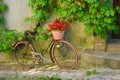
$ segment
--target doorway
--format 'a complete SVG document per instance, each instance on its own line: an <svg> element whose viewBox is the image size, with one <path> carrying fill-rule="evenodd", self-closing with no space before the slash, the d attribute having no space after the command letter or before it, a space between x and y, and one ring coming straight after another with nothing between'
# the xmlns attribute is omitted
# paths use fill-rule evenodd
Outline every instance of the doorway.
<svg viewBox="0 0 120 80"><path fill-rule="evenodd" d="M119 34L115 35L117 34L113 34L115 33L111 31L110 34L110 39L119 39L120 41L120 31ZM120 28L120 15L117 11L116 14L115 14L117 18L116 21L116 26L117 24ZM113 0L113 5L114 9L116 6L120 6L120 0Z"/></svg>

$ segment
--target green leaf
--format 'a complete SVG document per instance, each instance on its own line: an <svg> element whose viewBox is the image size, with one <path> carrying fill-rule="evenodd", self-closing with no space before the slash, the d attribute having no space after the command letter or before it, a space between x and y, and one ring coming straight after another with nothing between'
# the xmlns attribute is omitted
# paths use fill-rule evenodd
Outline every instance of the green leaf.
<svg viewBox="0 0 120 80"><path fill-rule="evenodd" d="M0 25L4 25L4 17L0 17Z"/></svg>
<svg viewBox="0 0 120 80"><path fill-rule="evenodd" d="M47 0L45 1L41 1L42 8L43 7L47 5Z"/></svg>
<svg viewBox="0 0 120 80"><path fill-rule="evenodd" d="M89 13L93 14L96 13L97 10L94 8L90 8L89 11Z"/></svg>
<svg viewBox="0 0 120 80"><path fill-rule="evenodd" d="M120 12L120 6L116 6L116 9L119 14Z"/></svg>
<svg viewBox="0 0 120 80"><path fill-rule="evenodd" d="M98 71L94 70L93 69L92 74L97 74L97 72Z"/></svg>
<svg viewBox="0 0 120 80"><path fill-rule="evenodd" d="M111 15L110 10L106 10L105 14L107 17Z"/></svg>
<svg viewBox="0 0 120 80"><path fill-rule="evenodd" d="M111 23L113 21L111 19L106 17L105 19L104 17L104 21L107 23Z"/></svg>
<svg viewBox="0 0 120 80"><path fill-rule="evenodd" d="M88 71L86 72L87 76L93 75L92 74L92 72L90 71Z"/></svg>
<svg viewBox="0 0 120 80"><path fill-rule="evenodd" d="M5 12L8 8L6 4L0 4L0 12Z"/></svg>
<svg viewBox="0 0 120 80"><path fill-rule="evenodd" d="M114 12L115 14L114 10L110 9L112 10L110 10L111 16L114 16Z"/></svg>

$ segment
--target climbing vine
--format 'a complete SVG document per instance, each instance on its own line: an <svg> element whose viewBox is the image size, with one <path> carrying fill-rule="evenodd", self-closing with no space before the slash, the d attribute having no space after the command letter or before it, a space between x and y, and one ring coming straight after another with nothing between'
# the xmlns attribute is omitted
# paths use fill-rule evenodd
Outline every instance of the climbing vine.
<svg viewBox="0 0 120 80"><path fill-rule="evenodd" d="M32 11L33 15L33 16L26 18L27 21L32 21L36 22L36 25L39 26L40 26L42 22L44 22L48 19L50 15L53 10L53 8L54 8L56 4L55 5L56 0L29 0L28 6L29 5Z"/></svg>
<svg viewBox="0 0 120 80"><path fill-rule="evenodd" d="M29 6L31 7L33 14L33 16L29 19L34 21L38 23L39 23L43 21L47 20L52 13L56 13L60 18L65 19L68 21L73 22L71 21L80 20L78 21L84 22L85 26L85 33L88 34L93 33L93 36L100 37L104 39L108 39L108 32L112 30L115 33L117 33L119 30L118 26L115 24L116 18L115 14L116 12L120 12L120 7L117 6L116 8L113 7L111 2L109 1L111 0L29 0Z"/></svg>
<svg viewBox="0 0 120 80"><path fill-rule="evenodd" d="M4 24L4 19L3 14L7 9L7 5L5 4L3 4L2 0L0 0L0 26L3 26Z"/></svg>
<svg viewBox="0 0 120 80"><path fill-rule="evenodd" d="M21 40L25 37L24 36L22 33L14 31L15 30L8 30L5 26L5 20L3 15L7 10L8 9L7 5L2 2L2 0L0 0L0 52L11 53L12 49L13 51L13 46L12 45L16 37L18 41L19 40Z"/></svg>

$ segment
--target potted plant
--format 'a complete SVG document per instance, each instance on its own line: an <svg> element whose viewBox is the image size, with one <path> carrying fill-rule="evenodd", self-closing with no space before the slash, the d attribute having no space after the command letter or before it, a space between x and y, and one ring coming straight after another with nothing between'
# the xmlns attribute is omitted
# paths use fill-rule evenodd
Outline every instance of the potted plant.
<svg viewBox="0 0 120 80"><path fill-rule="evenodd" d="M65 29L71 25L66 21L61 21L57 19L56 20L49 24L48 25L53 37L53 39L58 40L58 39L62 39L64 35Z"/></svg>

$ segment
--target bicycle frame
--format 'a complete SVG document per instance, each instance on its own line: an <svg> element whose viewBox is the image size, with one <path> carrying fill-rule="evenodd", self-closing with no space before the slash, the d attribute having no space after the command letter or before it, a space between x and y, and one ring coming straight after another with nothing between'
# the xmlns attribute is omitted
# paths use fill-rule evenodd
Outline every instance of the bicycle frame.
<svg viewBox="0 0 120 80"><path fill-rule="evenodd" d="M32 50L28 51L28 55L29 53L32 58L28 59L30 60L33 59L31 64L27 66L28 65L25 65L19 61L18 57L16 57L16 53L17 55L16 51L15 51L14 52L14 57L18 64L19 64L23 67L26 68L30 68L34 66L36 62L40 64L41 63L42 63L46 62L46 58L45 60L44 55L48 50L50 47L50 57L52 62L57 64L60 68L67 68L65 69L69 68L71 69L75 68L78 63L77 58L78 60L78 56L77 53L72 45L68 42L62 39L58 40L52 39L46 49L42 51L40 49L39 51L39 46L38 46L36 38L35 40L35 35L34 37L31 33L28 33L26 36L26 40L22 41L18 41L18 43L16 43L15 50L16 50L17 49L17 45L18 47L21 43L25 46L31 49ZM58 57L58 61L55 56L57 52L57 50L60 55L61 54L62 57L65 57L66 53L66 52L63 51L62 50L64 50L61 48L65 48L66 47L66 44L72 51L73 56L75 56L73 63L75 65L65 66L67 65L63 66L65 65L59 65L62 63L59 63L59 56ZM27 51L23 50L25 52L22 54L26 54L27 56ZM61 52L61 51L63 52L61 53L59 53L60 52ZM65 47L64 47L64 43L65 45ZM41 53L38 52L41 51ZM27 48L26 50L28 50ZM66 61L68 61L67 59Z"/></svg>
<svg viewBox="0 0 120 80"><path fill-rule="evenodd" d="M30 42L33 47L33 48L36 50L34 51L39 53L40 51L38 47L36 42L33 40L30 41ZM52 39L51 41L45 50L40 53L40 54L44 55L53 44L54 42Z"/></svg>
<svg viewBox="0 0 120 80"><path fill-rule="evenodd" d="M33 47L35 51L36 54L37 52L38 56L39 54L42 59L44 55L48 50L54 43L54 40L51 40L51 41L45 50L40 53L40 51L38 45L37 45L35 37L33 36L29 33L28 34L27 38L29 38L25 41L28 41L28 44L31 44Z"/></svg>
<svg viewBox="0 0 120 80"><path fill-rule="evenodd" d="M35 38L34 36L31 35L33 34L28 33L28 40L27 41L32 45L35 50L35 52L39 52L38 46L37 45L35 40L34 42ZM47 53L45 52L56 42L60 40L56 40L52 39L51 41L45 50L46 51L42 51L41 54Z"/></svg>

